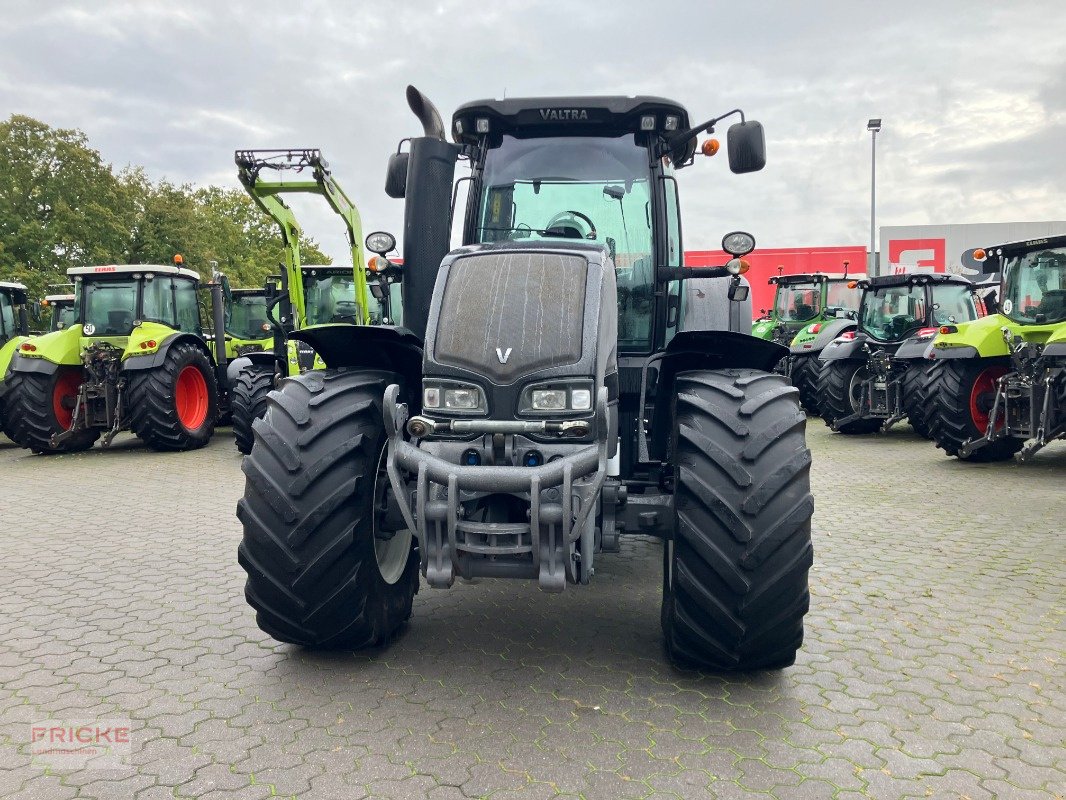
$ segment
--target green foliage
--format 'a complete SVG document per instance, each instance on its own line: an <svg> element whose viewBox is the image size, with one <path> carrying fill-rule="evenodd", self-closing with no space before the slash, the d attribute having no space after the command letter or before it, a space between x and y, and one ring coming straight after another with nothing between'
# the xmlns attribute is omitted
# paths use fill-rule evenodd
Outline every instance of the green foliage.
<svg viewBox="0 0 1066 800"><path fill-rule="evenodd" d="M170 263L177 252L183 255L186 265L208 277L211 261L217 261L234 286L261 286L267 274L275 272L284 255L280 237L272 221L257 210L243 190L173 184L165 180L153 184L140 167L117 171L92 148L81 130L55 129L28 116L14 115L0 123L0 279L21 281L30 288L32 298L45 295L49 284L66 282L66 268L113 263ZM304 238L304 260L311 264L331 262L310 239Z"/></svg>

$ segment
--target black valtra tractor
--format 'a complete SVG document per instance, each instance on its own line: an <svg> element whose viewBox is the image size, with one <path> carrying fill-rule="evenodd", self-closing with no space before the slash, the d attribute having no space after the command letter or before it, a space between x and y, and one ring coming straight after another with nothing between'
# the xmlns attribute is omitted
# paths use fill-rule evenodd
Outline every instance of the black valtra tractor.
<svg viewBox="0 0 1066 800"><path fill-rule="evenodd" d="M720 279L720 304L737 303L747 292L739 276L754 242L748 234L728 234L722 246L736 257L721 268L683 268L676 170L693 162L697 137L725 117L692 126L684 107L651 97L509 99L465 104L452 117L453 145L433 105L412 87L407 97L426 132L390 161L387 191L406 198L403 276L404 328L340 326L296 333L322 355L328 369L288 379L272 394L243 467L248 481L237 511L245 530L238 557L249 575L245 592L263 630L279 640L317 647L355 648L386 641L410 615L421 571L431 587L449 587L457 577L523 578L553 593L591 580L600 554L616 552L626 532L665 539L662 622L669 654L680 663L715 669L777 668L794 663L809 602L807 574L812 561L810 459L796 390L770 369L784 354L781 346L729 330L696 330L685 326L684 279ZM742 119L729 130L729 162L734 173L757 171L765 162L762 126ZM448 252L454 167L461 157L472 169L462 248Z"/></svg>
<svg viewBox="0 0 1066 800"><path fill-rule="evenodd" d="M927 356L940 326L977 319L981 303L973 283L963 276L925 273L909 273L881 276L859 282L863 290L857 329L847 331L826 346L820 356L817 384L817 403L820 415L833 430L848 434L863 434L887 430L905 418L918 434L926 438L930 436L925 413L928 363Z"/></svg>

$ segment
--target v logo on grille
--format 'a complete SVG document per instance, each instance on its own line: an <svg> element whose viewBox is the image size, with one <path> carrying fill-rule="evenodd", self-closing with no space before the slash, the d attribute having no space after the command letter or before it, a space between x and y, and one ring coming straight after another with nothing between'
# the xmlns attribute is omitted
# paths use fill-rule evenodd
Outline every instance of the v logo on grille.
<svg viewBox="0 0 1066 800"><path fill-rule="evenodd" d="M500 363L502 364L506 364L512 352L512 348L508 348L505 350L497 346L496 350L496 354Z"/></svg>

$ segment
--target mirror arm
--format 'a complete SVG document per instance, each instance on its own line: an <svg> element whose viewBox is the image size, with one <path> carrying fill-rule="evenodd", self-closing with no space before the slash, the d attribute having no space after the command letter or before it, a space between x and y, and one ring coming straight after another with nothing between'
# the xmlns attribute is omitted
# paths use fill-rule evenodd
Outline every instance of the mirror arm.
<svg viewBox="0 0 1066 800"><path fill-rule="evenodd" d="M661 282L666 282L691 278L712 278L733 277L733 274L723 266L720 267L658 267L657 272L657 279Z"/></svg>
<svg viewBox="0 0 1066 800"><path fill-rule="evenodd" d="M714 132L714 127L723 120L733 115L740 114L742 124L746 120L743 112L739 107L719 116L711 119L674 136L666 141L665 152L671 152L676 150L683 145L700 134L705 132L709 134Z"/></svg>

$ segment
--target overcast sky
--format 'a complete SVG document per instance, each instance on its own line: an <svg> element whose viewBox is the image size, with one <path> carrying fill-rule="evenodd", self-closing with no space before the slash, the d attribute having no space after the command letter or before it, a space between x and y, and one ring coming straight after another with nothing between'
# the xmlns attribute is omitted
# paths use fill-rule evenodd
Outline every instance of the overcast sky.
<svg viewBox="0 0 1066 800"><path fill-rule="evenodd" d="M680 173L687 250L716 247L723 233L738 228L753 231L762 247L868 243L870 219L870 116L885 120L878 142L878 225L1066 219L1066 12L1060 0L1044 2L776 2L514 2L361 2L153 0L71 2L0 0L0 113L25 113L57 127L80 127L109 162L145 166L153 178L236 187L234 148L309 146L322 148L338 179L362 211L364 229L402 230L402 202L383 195L385 163L400 138L420 131L403 98L408 82L428 93L447 119L460 102L484 97L595 94L658 94L677 99L699 120L739 106L766 128L769 164L761 174L733 176L722 153ZM307 231L341 259L345 249L336 220L314 205L304 211Z"/></svg>

